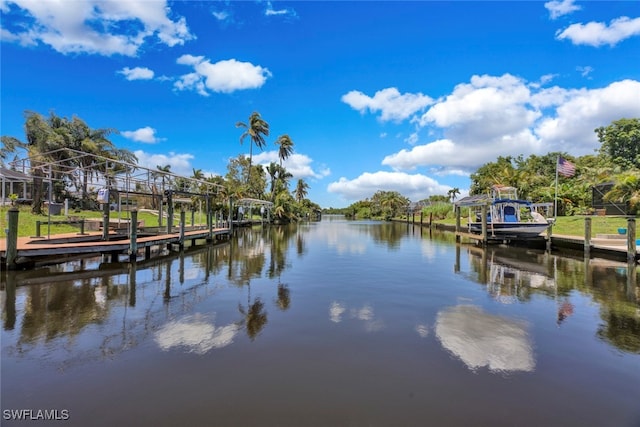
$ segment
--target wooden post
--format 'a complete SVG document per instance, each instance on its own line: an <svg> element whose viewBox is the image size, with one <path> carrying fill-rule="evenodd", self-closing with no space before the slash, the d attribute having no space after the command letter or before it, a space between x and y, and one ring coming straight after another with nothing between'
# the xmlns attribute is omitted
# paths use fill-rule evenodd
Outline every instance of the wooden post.
<svg viewBox="0 0 640 427"><path fill-rule="evenodd" d="M455 224L455 230L456 242L460 242L460 219L461 211L459 206L454 207L456 223Z"/></svg>
<svg viewBox="0 0 640 427"><path fill-rule="evenodd" d="M487 233L487 206L486 204L481 206L481 221L482 245L486 245L488 240Z"/></svg>
<svg viewBox="0 0 640 427"><path fill-rule="evenodd" d="M552 232L553 224L550 224L548 228L547 229L546 251L549 252L551 251L552 237Z"/></svg>
<svg viewBox="0 0 640 427"><path fill-rule="evenodd" d="M18 221L19 217L19 211L16 206L12 206L7 213L7 219L8 227L6 237L7 241L6 252L6 261L7 269L12 270L17 268L16 262L17 256Z"/></svg>
<svg viewBox="0 0 640 427"><path fill-rule="evenodd" d="M107 241L108 241L109 237L110 208L109 199L107 199L103 205L103 223L102 240Z"/></svg>
<svg viewBox="0 0 640 427"><path fill-rule="evenodd" d="M40 236L41 238L41 222L42 221L38 220L36 222L36 232L35 237L39 238Z"/></svg>
<svg viewBox="0 0 640 427"><path fill-rule="evenodd" d="M181 250L184 248L185 228L185 213L184 209L181 209L180 214L179 242L179 246Z"/></svg>
<svg viewBox="0 0 640 427"><path fill-rule="evenodd" d="M430 212L429 217L429 226L430 230L432 228L433 218L433 212Z"/></svg>
<svg viewBox="0 0 640 427"><path fill-rule="evenodd" d="M636 246L636 225L635 218L627 218L627 258L630 262L631 260L636 261L636 255L637 251Z"/></svg>
<svg viewBox="0 0 640 427"><path fill-rule="evenodd" d="M130 213L131 214L130 231L130 242L129 257L130 261L135 261L137 254L137 213L138 215L137 209L133 209Z"/></svg>
<svg viewBox="0 0 640 427"><path fill-rule="evenodd" d="M420 215L420 226L424 225L423 224L423 212L421 208Z"/></svg>
<svg viewBox="0 0 640 427"><path fill-rule="evenodd" d="M163 202L163 198L162 194L158 194L157 200L158 206L158 227L162 229L163 224L162 219L163 219L164 211Z"/></svg>
<svg viewBox="0 0 640 427"><path fill-rule="evenodd" d="M590 256L591 244L592 224L591 217L587 216L585 218L585 228L584 232L585 236L584 243L584 253L585 257L586 257Z"/></svg>
<svg viewBox="0 0 640 427"><path fill-rule="evenodd" d="M151 247L149 244L147 247L146 245L144 249L145 251L145 259L150 259L151 253Z"/></svg>
<svg viewBox="0 0 640 427"><path fill-rule="evenodd" d="M174 212L173 208L172 193L169 191L167 195L167 210L168 214L167 225L167 234L171 234L172 230L173 222L173 216Z"/></svg>
<svg viewBox="0 0 640 427"><path fill-rule="evenodd" d="M209 208L207 211L207 219L208 233L208 237L207 239L210 243L213 239L213 213Z"/></svg>
<svg viewBox="0 0 640 427"><path fill-rule="evenodd" d="M229 230L229 234L232 234L233 230L233 199L230 195L229 200L229 216L228 214L229 224L228 226Z"/></svg>

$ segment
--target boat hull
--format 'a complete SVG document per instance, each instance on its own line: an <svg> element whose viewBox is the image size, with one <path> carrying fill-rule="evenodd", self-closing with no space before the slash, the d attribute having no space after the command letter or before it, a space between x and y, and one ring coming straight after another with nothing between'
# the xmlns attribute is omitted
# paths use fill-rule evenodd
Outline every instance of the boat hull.
<svg viewBox="0 0 640 427"><path fill-rule="evenodd" d="M508 240L519 240L543 238L541 234L545 232L550 225L547 223L487 223L487 239ZM470 226L470 232L477 234L481 234L481 223L472 223Z"/></svg>

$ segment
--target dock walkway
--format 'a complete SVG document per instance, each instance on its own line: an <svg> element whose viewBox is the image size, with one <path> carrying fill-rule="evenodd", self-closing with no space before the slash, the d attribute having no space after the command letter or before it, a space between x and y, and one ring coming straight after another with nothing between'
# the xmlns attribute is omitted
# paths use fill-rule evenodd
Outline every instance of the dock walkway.
<svg viewBox="0 0 640 427"><path fill-rule="evenodd" d="M38 237L18 237L17 242L17 264L27 264L47 257L60 256L60 257L98 253L103 254L109 254L115 257L121 254L128 254L133 258L137 257L137 252L144 249L145 258L149 258L151 247L156 246L171 245L175 244L182 247L187 240L210 239L208 228L185 231L183 237L180 232L152 235L140 235L135 240L135 253L131 253L132 242L129 236L113 232L109 233L109 240L102 240L102 232L92 232L81 235L76 233L56 234L49 239ZM218 239L229 234L229 228L217 228L212 230L212 239ZM3 261L6 257L6 239L1 239L0 244L0 257Z"/></svg>

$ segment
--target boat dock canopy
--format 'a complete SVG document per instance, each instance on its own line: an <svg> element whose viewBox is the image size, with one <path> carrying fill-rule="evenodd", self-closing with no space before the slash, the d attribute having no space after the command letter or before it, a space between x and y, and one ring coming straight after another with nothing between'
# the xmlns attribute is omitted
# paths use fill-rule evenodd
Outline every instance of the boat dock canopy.
<svg viewBox="0 0 640 427"><path fill-rule="evenodd" d="M461 199L455 202L454 205L461 207L476 206L489 205L492 201L492 197L486 194L478 195L468 196Z"/></svg>
<svg viewBox="0 0 640 427"><path fill-rule="evenodd" d="M258 199L248 198L241 198L243 199L238 199L234 204L237 206L249 207L256 206L265 206L270 209L273 205L273 202Z"/></svg>

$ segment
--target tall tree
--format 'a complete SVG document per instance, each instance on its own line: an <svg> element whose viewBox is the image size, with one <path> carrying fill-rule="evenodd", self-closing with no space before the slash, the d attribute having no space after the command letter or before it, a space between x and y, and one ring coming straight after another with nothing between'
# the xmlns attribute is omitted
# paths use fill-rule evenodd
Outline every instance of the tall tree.
<svg viewBox="0 0 640 427"><path fill-rule="evenodd" d="M460 194L460 192L459 188L455 187L451 189L447 192L449 199L452 203L456 198L456 196Z"/></svg>
<svg viewBox="0 0 640 427"><path fill-rule="evenodd" d="M279 147L278 151L278 155L280 160L280 165L282 168L282 162L288 158L293 152L293 148L294 144L289 135L285 134L277 137L276 143Z"/></svg>
<svg viewBox="0 0 640 427"><path fill-rule="evenodd" d="M307 196L308 192L309 186L303 179L298 179L295 192L295 197L298 203L301 203L303 199Z"/></svg>
<svg viewBox="0 0 640 427"><path fill-rule="evenodd" d="M596 128L595 131L601 144L601 151L607 154L612 159L614 163L627 167L640 167L640 119L636 118L623 118L612 122L610 126Z"/></svg>
<svg viewBox="0 0 640 427"><path fill-rule="evenodd" d="M248 136L250 140L250 149L248 173L246 181L248 184L250 180L252 158L252 148L254 143L258 149L263 149L266 144L265 137L269 135L269 125L261 116L258 112L252 112L247 123L241 122L236 122L236 127L245 129L240 138L241 145Z"/></svg>

